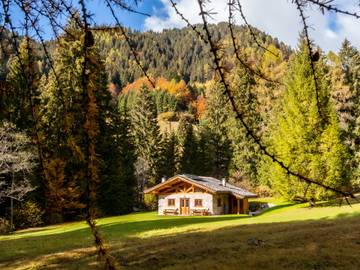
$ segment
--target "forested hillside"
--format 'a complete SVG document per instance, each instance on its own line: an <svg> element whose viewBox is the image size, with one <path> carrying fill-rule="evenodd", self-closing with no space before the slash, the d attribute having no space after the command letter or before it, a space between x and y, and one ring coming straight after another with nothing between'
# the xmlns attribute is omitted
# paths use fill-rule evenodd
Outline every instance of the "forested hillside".
<svg viewBox="0 0 360 270"><path fill-rule="evenodd" d="M4 186L3 202L0 206L1 214L9 220L11 196L14 186L19 188L22 202L15 202L16 228L83 218L87 195L95 200L100 215L124 214L137 209L152 209L156 204L155 198L142 196L143 189L159 183L164 176L169 177L177 173L187 173L227 178L262 196L274 194L293 200L318 200L333 197L334 193L303 182L285 172L269 158L264 156L258 145L248 137L249 133L238 119L224 94L224 86L215 73L208 46L189 28L166 30L160 33L128 31L133 46L152 83L144 76L123 36L114 30L102 31L91 31L94 43L86 52L89 57L86 72L83 71L82 41L85 37L74 21L70 21L65 32L57 42L47 41L48 50L52 57L52 65L45 60L45 53L38 41L19 37L18 53L11 47L7 31L3 31L1 41L8 54L1 54L1 83L6 86L1 95L2 140L18 137L24 138L20 148L21 153L30 153L36 159L24 164L17 160L3 160L8 166L1 173L0 185ZM345 40L339 53L325 53L317 47L318 58L314 67L318 80L316 87L311 77L311 65L304 36L300 36L298 48L291 49L281 42L255 29L257 40L265 49L259 47L247 29L241 26L235 27L240 53L257 74L250 72L236 61L227 23L209 26L213 37L221 46L221 62L228 75L227 80L246 124L285 165L307 177L317 179L324 184L344 190L359 185L359 162L360 151L358 142L360 115L359 99L360 52ZM4 149L10 157L20 149L15 146ZM89 188L86 183L90 177L95 184ZM81 78L89 73L86 86ZM30 86L27 78L33 78ZM317 97L314 89L320 90Z"/></svg>
<svg viewBox="0 0 360 270"><path fill-rule="evenodd" d="M205 82L212 79L213 73L210 54L208 48L191 28L187 27L182 29L169 29L159 33L150 31L143 33L130 31L129 34L140 61L150 76L155 77L164 77L168 79L174 79L178 80L183 79L186 83ZM106 68L110 79L117 83L122 87L140 77L143 76L136 63L130 50L123 37L118 33L114 31L106 32L95 32L99 42L98 46L102 56L105 61ZM257 47L249 32L243 26L236 26L237 35L240 41L239 45L243 48L249 50L249 54L262 54L261 49ZM281 50L284 56L288 57L290 53L290 48L283 43L262 32L255 30L259 40L266 47L272 45ZM209 27L213 34L214 40L221 40L225 44L230 43L230 35L227 23L220 23ZM231 66L234 61L231 50L228 47L225 52L224 61L226 58ZM196 26L201 29L200 25Z"/></svg>

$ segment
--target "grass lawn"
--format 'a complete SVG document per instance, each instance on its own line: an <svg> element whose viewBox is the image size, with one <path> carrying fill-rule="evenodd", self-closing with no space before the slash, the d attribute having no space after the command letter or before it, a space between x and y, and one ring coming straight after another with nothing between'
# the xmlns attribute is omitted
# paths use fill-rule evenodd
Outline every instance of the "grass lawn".
<svg viewBox="0 0 360 270"><path fill-rule="evenodd" d="M325 203L310 210L307 205L276 202L277 206L256 217L250 217L243 215L233 215L202 217L160 217L154 212L140 213L100 219L98 223L111 249L112 253L117 259L122 269L264 269L278 270L285 269L307 269L311 270L336 269L360 269L360 204L353 203L351 207L335 205ZM0 269L100 269L101 264L96 259L89 230L83 221L19 231L11 235L0 236Z"/></svg>

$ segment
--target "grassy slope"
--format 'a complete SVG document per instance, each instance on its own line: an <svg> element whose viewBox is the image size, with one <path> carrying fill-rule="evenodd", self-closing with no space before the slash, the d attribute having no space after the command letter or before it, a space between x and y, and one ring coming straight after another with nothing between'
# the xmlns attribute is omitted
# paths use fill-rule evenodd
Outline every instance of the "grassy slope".
<svg viewBox="0 0 360 270"><path fill-rule="evenodd" d="M99 224L115 255L126 269L238 269L240 263L246 269L357 269L360 264L360 254L355 250L360 250L360 204L354 204L350 207L325 206L309 209L301 205L282 203L257 217L238 216L234 215L211 217L160 217L153 213L143 213L100 219ZM0 269L98 269L92 245L92 239L84 222L76 222L21 231L9 236L0 236ZM252 245L252 238L263 239L260 246Z"/></svg>

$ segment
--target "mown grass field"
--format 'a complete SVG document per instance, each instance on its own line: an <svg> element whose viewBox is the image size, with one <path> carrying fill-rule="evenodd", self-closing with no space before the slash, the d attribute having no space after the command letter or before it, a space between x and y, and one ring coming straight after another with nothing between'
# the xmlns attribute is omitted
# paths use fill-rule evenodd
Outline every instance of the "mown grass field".
<svg viewBox="0 0 360 270"><path fill-rule="evenodd" d="M334 269L360 269L360 205L355 202L351 206L325 203L311 210L307 205L282 202L273 208L256 217L232 215L208 217L159 217L155 212L141 213L100 219L99 224L113 255L117 258L121 269L261 269L279 270L284 269L307 269L311 270ZM84 221L19 231L14 234L0 237L0 270L27 269L101 269L101 264L97 261L90 233Z"/></svg>

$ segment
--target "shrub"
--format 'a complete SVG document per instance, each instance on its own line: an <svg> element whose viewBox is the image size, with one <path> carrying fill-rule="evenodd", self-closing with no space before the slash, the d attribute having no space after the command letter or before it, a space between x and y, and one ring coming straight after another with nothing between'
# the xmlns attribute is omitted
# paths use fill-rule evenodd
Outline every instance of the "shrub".
<svg viewBox="0 0 360 270"><path fill-rule="evenodd" d="M169 111L168 112L164 112L159 114L158 116L158 120L161 121L176 121L178 120L177 115L175 112Z"/></svg>
<svg viewBox="0 0 360 270"><path fill-rule="evenodd" d="M9 221L4 218L1 218L0 216L0 235L9 233L11 228L10 229L10 225Z"/></svg>
<svg viewBox="0 0 360 270"><path fill-rule="evenodd" d="M151 210L156 210L157 208L157 199L156 195L150 194L145 194L144 197L144 202L146 209Z"/></svg>
<svg viewBox="0 0 360 270"><path fill-rule="evenodd" d="M273 196L273 191L268 187L264 185L258 185L257 187L256 185L254 192L255 190L255 193L259 196L257 197L261 197L263 198L265 197L269 197Z"/></svg>
<svg viewBox="0 0 360 270"><path fill-rule="evenodd" d="M37 203L31 201L27 201L27 202L22 203L17 207L14 210L14 223L16 228L23 228L39 226L39 225L43 224L43 222L42 217L44 212L39 206Z"/></svg>

